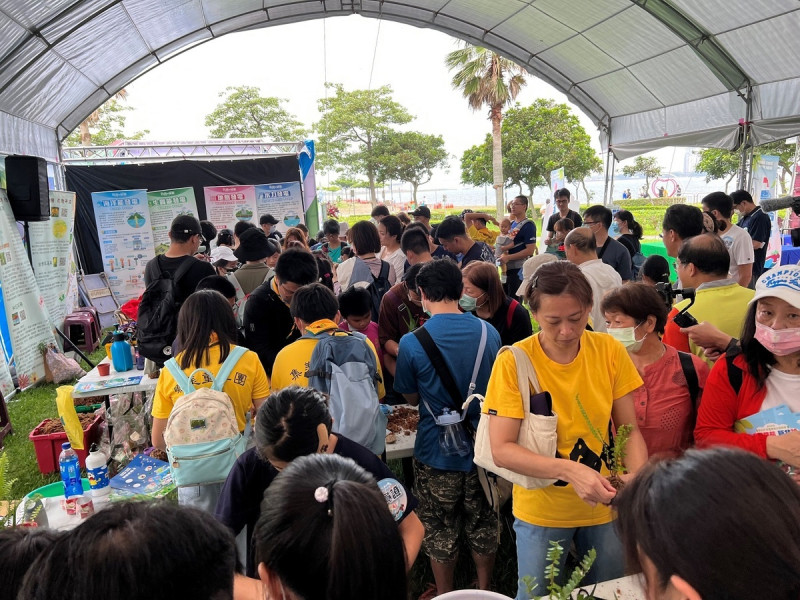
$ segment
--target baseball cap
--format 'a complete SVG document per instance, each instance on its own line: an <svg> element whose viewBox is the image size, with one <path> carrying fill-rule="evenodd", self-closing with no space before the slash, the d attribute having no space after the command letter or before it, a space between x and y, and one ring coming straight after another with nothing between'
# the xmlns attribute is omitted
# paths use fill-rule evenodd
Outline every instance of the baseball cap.
<svg viewBox="0 0 800 600"><path fill-rule="evenodd" d="M275 225L279 223L279 221L274 218L271 214L265 214L260 217L259 223L262 225L265 224L269 223L267 224Z"/></svg>
<svg viewBox="0 0 800 600"><path fill-rule="evenodd" d="M186 214L175 217L173 220L170 227L170 231L173 233L196 235L202 235L200 223L197 218L191 215Z"/></svg>
<svg viewBox="0 0 800 600"><path fill-rule="evenodd" d="M211 262L215 263L220 260L224 260L230 262L238 262L238 259L231 248L227 246L219 246L212 249L211 254Z"/></svg>
<svg viewBox="0 0 800 600"><path fill-rule="evenodd" d="M417 217L419 216L430 219L431 217L431 213L428 207L424 205L422 205L415 210L410 213L413 216Z"/></svg>
<svg viewBox="0 0 800 600"><path fill-rule="evenodd" d="M751 303L763 298L772 297L782 299L794 307L800 310L800 265L786 265L775 268L772 268L761 276L758 280L755 287L755 293L751 301Z"/></svg>
<svg viewBox="0 0 800 600"><path fill-rule="evenodd" d="M516 291L516 296L523 298L527 295L527 292L530 281L538 268L544 264L558 260L557 256L545 253L532 256L523 263L522 270L522 283Z"/></svg>

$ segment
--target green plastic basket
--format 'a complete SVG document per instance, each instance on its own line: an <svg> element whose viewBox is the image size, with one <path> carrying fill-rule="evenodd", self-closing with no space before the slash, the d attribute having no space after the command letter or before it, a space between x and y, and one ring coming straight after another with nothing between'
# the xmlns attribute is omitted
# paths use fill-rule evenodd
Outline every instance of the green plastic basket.
<svg viewBox="0 0 800 600"><path fill-rule="evenodd" d="M29 498L37 494L46 498L53 498L61 496L64 494L64 487L62 482L58 481L41 487L28 493L24 498ZM85 478L82 478L82 484L84 492L90 491L90 487L89 480Z"/></svg>

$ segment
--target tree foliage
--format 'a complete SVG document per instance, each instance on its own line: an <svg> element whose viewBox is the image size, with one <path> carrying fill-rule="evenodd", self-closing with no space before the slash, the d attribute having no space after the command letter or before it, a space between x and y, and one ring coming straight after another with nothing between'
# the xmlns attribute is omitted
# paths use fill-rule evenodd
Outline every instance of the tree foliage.
<svg viewBox="0 0 800 600"><path fill-rule="evenodd" d="M637 175L643 175L646 181L645 186L649 191L649 178L658 177L661 171L661 168L656 157L637 156L634 160L634 164L622 167L622 172L625 176L634 177Z"/></svg>
<svg viewBox="0 0 800 600"><path fill-rule="evenodd" d="M139 140L148 134L149 130L138 131L130 134L125 133L126 114L134 109L122 103L127 96L122 89L121 92L110 99L96 110L67 137L64 142L64 146L107 146L118 140L124 139L129 140Z"/></svg>
<svg viewBox="0 0 800 600"><path fill-rule="evenodd" d="M215 138L264 138L276 141L293 141L302 140L305 136L306 132L302 123L281 105L287 100L275 97L263 97L259 88L252 86L230 86L218 95L223 99L205 119L205 125L211 128L210 135Z"/></svg>
<svg viewBox="0 0 800 600"><path fill-rule="evenodd" d="M726 149L707 148L697 152L701 158L696 166L697 170L706 174L706 182L716 179L726 179L725 189L727 193L730 183L738 173L740 158L740 154ZM789 144L783 139L754 148L754 164L757 164L761 156L778 156L778 169L777 178L781 186L781 193L786 195L792 172L796 148L794 144Z"/></svg>
<svg viewBox="0 0 800 600"><path fill-rule="evenodd" d="M517 185L521 193L524 185L531 194L534 188L543 185L550 186L550 172L563 166L569 181L578 182L602 168L602 161L592 147L590 137L566 104L558 104L548 99L538 99L528 107L517 106L508 110L502 124L503 168L506 186ZM462 182L466 184L483 185L491 182L491 139L488 135L483 144L471 148L464 152L461 162Z"/></svg>
<svg viewBox="0 0 800 600"><path fill-rule="evenodd" d="M412 131L406 132L394 132L390 131L378 138L374 146L377 163L377 176L383 181L394 179L410 183L413 189L413 198L416 203L417 187L430 181L434 169L447 167L449 156L444 146L444 139L440 136Z"/></svg>
<svg viewBox="0 0 800 600"><path fill-rule="evenodd" d="M496 191L496 206L498 217L505 212L503 189L505 183L501 125L503 118L503 108L514 100L525 83L525 71L517 64L488 49L470 45L465 43L463 47L446 55L445 63L448 69L455 72L451 81L453 88L460 90L473 110L479 110L483 107L489 107L489 118L492 124L492 135L491 139L493 184Z"/></svg>
<svg viewBox="0 0 800 600"><path fill-rule="evenodd" d="M374 144L382 136L393 130L392 125L404 125L414 118L403 106L393 100L391 87L387 85L373 90L358 90L348 91L340 84L327 84L335 93L331 96L318 100L318 108L323 117L313 126L320 136L317 146L317 163L322 171L333 169L366 176L369 182L371 204L377 204L375 188L378 166Z"/></svg>

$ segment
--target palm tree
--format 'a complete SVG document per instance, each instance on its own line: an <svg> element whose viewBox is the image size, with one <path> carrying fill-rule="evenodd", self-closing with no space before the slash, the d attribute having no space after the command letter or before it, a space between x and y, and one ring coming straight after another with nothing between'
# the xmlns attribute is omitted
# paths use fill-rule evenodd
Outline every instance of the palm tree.
<svg viewBox="0 0 800 600"><path fill-rule="evenodd" d="M495 190L496 198L497 215L499 219L506 213L503 194L504 182L502 159L501 125L503 116L503 107L514 100L525 83L525 71L519 65L485 48L464 44L464 47L449 53L444 61L449 70L456 70L452 80L453 87L462 91L472 109L477 111L485 106L489 106L489 117L492 123L493 186Z"/></svg>
<svg viewBox="0 0 800 600"><path fill-rule="evenodd" d="M79 126L81 145L84 146L91 146L92 136L90 130L90 126L96 125L100 119L104 108L100 106L87 117ZM112 98L114 100L126 100L127 96L127 92L125 88L121 88Z"/></svg>

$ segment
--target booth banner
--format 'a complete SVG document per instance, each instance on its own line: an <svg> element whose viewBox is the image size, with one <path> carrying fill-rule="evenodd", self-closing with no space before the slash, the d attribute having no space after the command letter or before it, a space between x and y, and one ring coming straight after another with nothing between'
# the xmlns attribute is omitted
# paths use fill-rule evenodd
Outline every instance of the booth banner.
<svg viewBox="0 0 800 600"><path fill-rule="evenodd" d="M5 314L9 328L20 389L24 389L36 383L45 376L43 357L39 349L40 344L55 344L55 340L44 300L40 292L14 219L13 213L5 190L0 190L0 282L4 299Z"/></svg>
<svg viewBox="0 0 800 600"><path fill-rule="evenodd" d="M755 192L753 196L759 202L763 200L775 197L774 191L777 183L777 174L779 163L779 157L775 156L763 155L758 160L754 179L755 185ZM766 258L764 268L767 269L780 265L783 242L776 211L766 213L771 219L771 234L768 242Z"/></svg>
<svg viewBox="0 0 800 600"><path fill-rule="evenodd" d="M147 192L142 189L100 192L92 192L95 217L104 268L110 287L120 304L140 296L145 289L144 278L144 269L147 262L155 256Z"/></svg>
<svg viewBox="0 0 800 600"><path fill-rule="evenodd" d="M290 227L294 227L304 221L304 213L300 182L279 183L256 185L255 187L258 215L269 213L279 221L277 228L282 234Z"/></svg>
<svg viewBox="0 0 800 600"><path fill-rule="evenodd" d="M2 394L3 398L7 400L13 393L15 389L12 378L5 359L2 356L3 352L0 351L0 394Z"/></svg>
<svg viewBox="0 0 800 600"><path fill-rule="evenodd" d="M199 219L194 191L191 187L146 192L148 203L152 228L154 249L156 256L165 253L169 246L169 231L172 220L179 215L188 214Z"/></svg>
<svg viewBox="0 0 800 600"><path fill-rule="evenodd" d="M71 262L71 254L75 216L76 196L74 192L50 191L50 221L29 223L29 232L31 244L31 255L35 276L53 325L61 329L65 318L72 308L67 301L67 293Z"/></svg>
<svg viewBox="0 0 800 600"><path fill-rule="evenodd" d="M237 221L246 221L258 225L259 217L256 206L256 193L253 185L242 185L238 186L225 186L203 187L207 218L219 230L224 228L233 229Z"/></svg>

